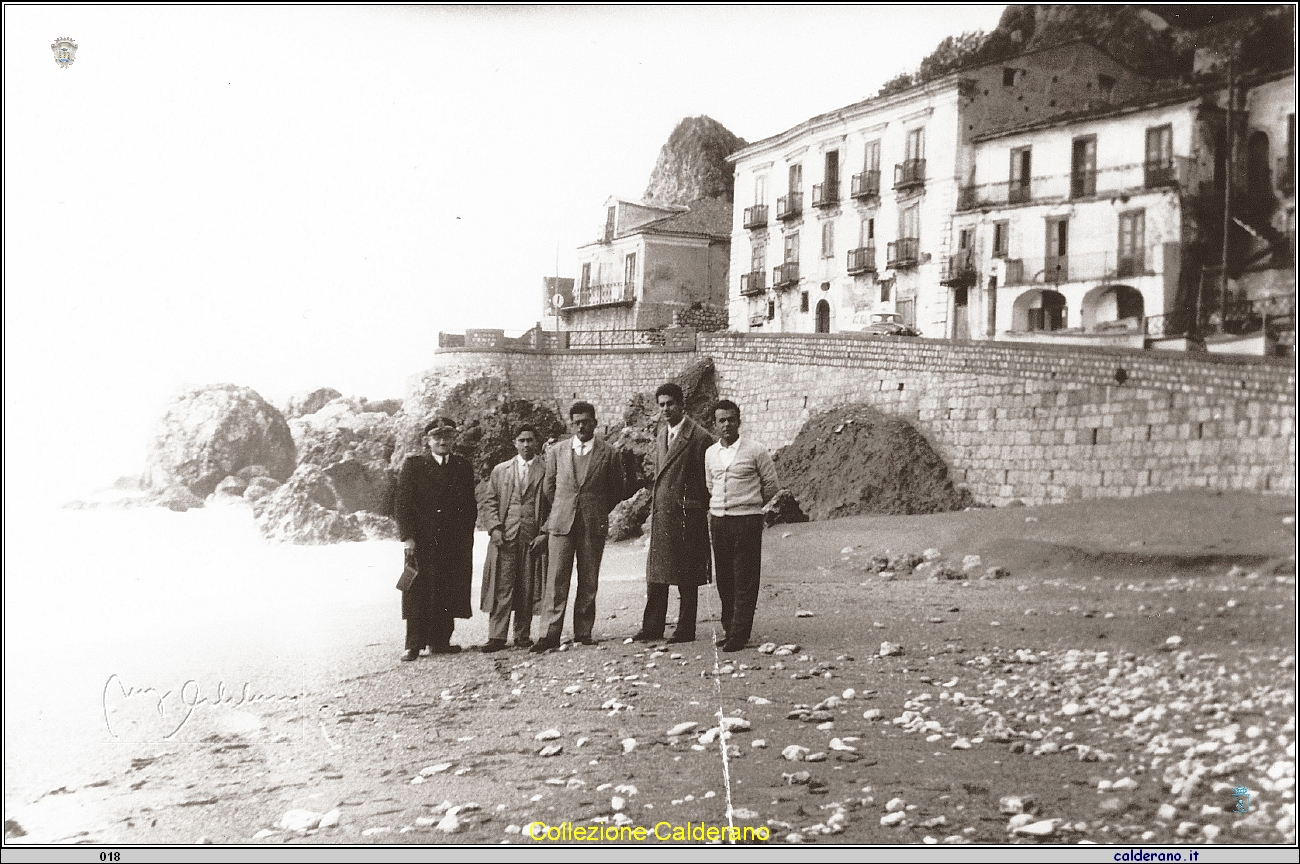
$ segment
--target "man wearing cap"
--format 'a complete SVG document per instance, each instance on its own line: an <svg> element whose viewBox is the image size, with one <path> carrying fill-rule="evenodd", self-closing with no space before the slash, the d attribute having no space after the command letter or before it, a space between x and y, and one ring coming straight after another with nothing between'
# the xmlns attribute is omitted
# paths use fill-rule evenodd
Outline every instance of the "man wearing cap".
<svg viewBox="0 0 1300 864"><path fill-rule="evenodd" d="M415 552L418 572L411 586L402 593L402 614L406 622L405 661L414 661L426 645L432 654L457 654L461 648L450 644L455 618L471 618L472 552L477 511L472 467L468 460L451 452L457 433L455 420L440 415L425 426L424 432L430 455L416 455L406 458L399 475L394 512L402 541Z"/></svg>

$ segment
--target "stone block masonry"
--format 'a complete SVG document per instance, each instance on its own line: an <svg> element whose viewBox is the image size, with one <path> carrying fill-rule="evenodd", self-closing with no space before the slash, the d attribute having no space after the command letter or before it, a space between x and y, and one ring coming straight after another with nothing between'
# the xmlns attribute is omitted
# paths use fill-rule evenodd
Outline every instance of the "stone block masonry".
<svg viewBox="0 0 1300 864"><path fill-rule="evenodd" d="M913 423L952 467L956 482L965 484L980 503L1002 505L1018 499L1030 504L1198 488L1294 493L1296 488L1295 369L1289 362L1115 349L872 338L849 334L775 334L699 333L695 351L559 352L440 352L430 375L497 369L515 395L547 401L565 410L574 393L595 403L604 423L616 422L632 393L650 390L701 356L714 358L720 392L742 406L745 433L772 450L789 443L809 416L840 404L862 402Z"/></svg>

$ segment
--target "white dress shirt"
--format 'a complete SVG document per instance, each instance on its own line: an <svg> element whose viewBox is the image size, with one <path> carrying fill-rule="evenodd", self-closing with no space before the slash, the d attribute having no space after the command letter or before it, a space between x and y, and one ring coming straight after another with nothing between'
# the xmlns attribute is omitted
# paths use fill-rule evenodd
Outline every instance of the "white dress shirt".
<svg viewBox="0 0 1300 864"><path fill-rule="evenodd" d="M582 442L575 434L571 439L573 452L578 456L585 456L591 452L594 442L594 437L590 440L586 442Z"/></svg>
<svg viewBox="0 0 1300 864"><path fill-rule="evenodd" d="M675 426L670 426L668 430L668 435L667 439L668 447L671 448L676 439L684 427L685 421L685 414L683 417Z"/></svg>

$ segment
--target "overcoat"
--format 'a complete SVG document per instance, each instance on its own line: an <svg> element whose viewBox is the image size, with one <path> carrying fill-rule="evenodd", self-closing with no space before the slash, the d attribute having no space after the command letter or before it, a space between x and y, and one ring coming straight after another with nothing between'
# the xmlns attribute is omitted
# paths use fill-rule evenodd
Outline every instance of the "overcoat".
<svg viewBox="0 0 1300 864"><path fill-rule="evenodd" d="M457 618L472 618L471 594L473 541L477 510L472 465L464 458L453 453L441 467L432 456L420 455L407 458L400 469L395 505L395 515L401 540L414 539L419 572L412 586L402 593L402 618L427 617L443 611Z"/></svg>
<svg viewBox="0 0 1300 864"><path fill-rule="evenodd" d="M697 587L711 581L711 550L708 525L709 494L705 480L705 453L715 440L696 420L687 416L683 421L683 428L669 449L667 424L663 424L656 438L650 462L651 492L650 540L646 569L647 583Z"/></svg>
<svg viewBox="0 0 1300 864"><path fill-rule="evenodd" d="M529 547L545 522L548 508L541 488L545 473L544 458L540 456L533 460L522 497L526 503L531 499L533 532L526 532L522 524L517 539L526 550L524 566L528 577L521 581L526 596L512 598L514 608L528 608L534 616L542 614L541 604L548 559L545 548L533 553ZM482 521L489 533L495 528L503 528L515 490L517 479L515 460L511 459L496 466L485 489L482 505L483 517ZM484 563L480 601L481 610L490 614L496 612L499 602L499 546L489 543Z"/></svg>

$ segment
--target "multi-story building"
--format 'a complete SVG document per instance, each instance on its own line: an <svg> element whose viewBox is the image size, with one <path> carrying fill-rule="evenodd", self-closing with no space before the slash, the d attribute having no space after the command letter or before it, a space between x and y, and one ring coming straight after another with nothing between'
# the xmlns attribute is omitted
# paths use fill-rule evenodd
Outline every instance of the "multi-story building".
<svg viewBox="0 0 1300 864"><path fill-rule="evenodd" d="M555 316L556 329L574 331L617 331L650 330L670 326L690 317L710 314L721 319L726 309L730 241L731 202L705 198L685 206L663 206L612 198L605 204L605 221L594 241L578 248L579 276L574 280L557 280L546 314Z"/></svg>
<svg viewBox="0 0 1300 864"><path fill-rule="evenodd" d="M974 137L1067 111L1126 102L1147 89L1149 82L1089 43L1077 42L966 70L824 114L731 154L736 176L731 253L730 317L733 330L768 332L861 330L877 311L896 312L927 336L952 336L959 328L945 281L959 189L972 178Z"/></svg>

